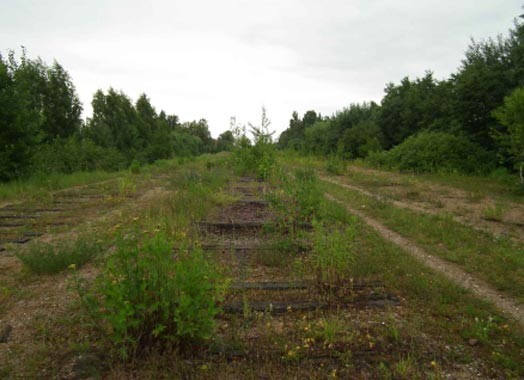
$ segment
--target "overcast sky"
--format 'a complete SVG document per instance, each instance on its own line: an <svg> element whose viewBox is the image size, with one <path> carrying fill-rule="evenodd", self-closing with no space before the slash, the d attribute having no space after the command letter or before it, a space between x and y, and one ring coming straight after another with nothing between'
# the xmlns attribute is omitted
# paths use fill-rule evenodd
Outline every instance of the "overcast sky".
<svg viewBox="0 0 524 380"><path fill-rule="evenodd" d="M24 44L31 59L39 56L50 65L55 58L70 73L83 104L85 118L90 116L92 95L98 89L114 88L123 91L135 101L142 91L147 94L158 111L176 114L184 121L206 118L215 137L228 128L230 115L242 122L259 122L261 105L266 106L272 129L280 132L287 127L292 111L302 114L312 108L327 116L351 103L381 99L386 82L397 82L404 76L416 77L431 69L438 79L445 78L458 67L471 37L479 40L502 33L506 35L516 16L522 13L523 0L218 0L165 1L103 0L78 1L74 0L0 0L0 50L3 54Z"/></svg>

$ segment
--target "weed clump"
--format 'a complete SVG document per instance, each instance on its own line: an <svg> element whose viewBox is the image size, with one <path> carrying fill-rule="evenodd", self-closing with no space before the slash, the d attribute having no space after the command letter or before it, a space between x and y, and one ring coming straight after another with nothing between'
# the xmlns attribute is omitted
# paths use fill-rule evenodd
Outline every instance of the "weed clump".
<svg viewBox="0 0 524 380"><path fill-rule="evenodd" d="M335 156L331 156L328 160L326 164L326 172L332 175L341 175L345 172L346 168L346 162L340 158Z"/></svg>
<svg viewBox="0 0 524 380"><path fill-rule="evenodd" d="M103 245L99 242L92 241L84 238L78 238L77 240L69 242L62 242L56 245L45 243L38 243L33 245L26 251L20 251L15 255L23 264L27 268L33 273L38 274L53 274L64 270L71 266L80 267L93 259L103 251Z"/></svg>
<svg viewBox="0 0 524 380"><path fill-rule="evenodd" d="M324 223L315 221L313 224L314 228L313 233L313 247L309 258L311 267L316 275L317 286L322 290L329 294L334 292L343 293L347 290L351 290L351 276L355 261L355 256L353 247L356 235L355 228L351 225L344 226L340 224L328 226Z"/></svg>
<svg viewBox="0 0 524 380"><path fill-rule="evenodd" d="M322 194L318 186L318 181L314 169L297 169L292 176L280 173L278 186L269 196L269 201L279 220L280 227L289 230L293 237L300 226L306 223L310 223L318 214L322 200Z"/></svg>
<svg viewBox="0 0 524 380"><path fill-rule="evenodd" d="M235 148L232 156L235 172L240 175L256 175L258 179L267 180L272 175L276 167L275 147L272 140L272 135L275 133L269 131L270 120L267 118L265 108L262 108L261 126L255 126L250 124L250 131L253 136L254 143L252 146L250 141L245 134L245 128L237 125L233 119L231 128L234 130L235 140Z"/></svg>
<svg viewBox="0 0 524 380"><path fill-rule="evenodd" d="M227 282L204 257L201 249L192 249L173 256L173 246L165 236L158 235L138 245L136 239L119 239L116 253L110 257L104 270L88 291L80 281L77 287L84 305L98 328L110 342L122 360L128 360L149 349L165 349L171 347L188 347L195 343L201 343L211 337L215 326L214 318L220 311L219 303L223 298Z"/></svg>

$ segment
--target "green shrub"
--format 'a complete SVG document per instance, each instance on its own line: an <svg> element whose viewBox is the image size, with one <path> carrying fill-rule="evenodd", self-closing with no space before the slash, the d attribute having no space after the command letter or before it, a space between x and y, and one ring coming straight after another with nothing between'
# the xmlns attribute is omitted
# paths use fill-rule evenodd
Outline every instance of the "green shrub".
<svg viewBox="0 0 524 380"><path fill-rule="evenodd" d="M161 234L139 245L135 239L121 239L117 244L117 251L109 260L104 270L90 290L85 292L80 284L78 288L85 306L100 330L104 332L123 360L134 357L147 348L166 348L170 346L186 346L192 343L201 342L211 337L215 326L214 318L220 311L218 304L223 298L226 283L211 263L206 260L200 249L193 249L186 252L180 250L176 258L173 254L173 245Z"/></svg>
<svg viewBox="0 0 524 380"><path fill-rule="evenodd" d="M38 274L51 274L59 272L71 266L80 267L91 260L102 252L103 246L101 243L82 238L76 240L71 242L63 242L57 245L45 243L36 243L29 247L28 251L21 251L16 254L17 258L21 260L24 266L28 268L31 272Z"/></svg>
<svg viewBox="0 0 524 380"><path fill-rule="evenodd" d="M260 179L267 180L273 172L276 165L275 149L272 143L262 141L255 144L254 146L246 145L236 148L233 152L232 159L236 174L241 175L253 175Z"/></svg>
<svg viewBox="0 0 524 380"><path fill-rule="evenodd" d="M75 137L67 139L56 139L52 143L42 144L36 147L33 155L31 172L36 173L47 174L56 173L64 173L69 174L78 171L92 171L96 170L115 171L125 168L128 162L124 155L114 148L106 148L96 145L92 140L86 139L81 140Z"/></svg>
<svg viewBox="0 0 524 380"><path fill-rule="evenodd" d="M371 154L367 160L374 166L383 167L419 173L426 172L488 173L494 168L495 158L481 147L463 136L458 136L443 132L431 132L425 131L408 138L399 145L388 151Z"/></svg>
<svg viewBox="0 0 524 380"><path fill-rule="evenodd" d="M133 160L130 166L130 170L132 174L139 174L140 172L140 164L137 160Z"/></svg>

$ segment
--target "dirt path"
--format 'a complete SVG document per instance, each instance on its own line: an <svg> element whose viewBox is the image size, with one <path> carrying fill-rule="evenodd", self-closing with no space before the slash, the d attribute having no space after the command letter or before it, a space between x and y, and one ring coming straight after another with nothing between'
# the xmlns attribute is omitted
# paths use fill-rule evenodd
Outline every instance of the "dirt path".
<svg viewBox="0 0 524 380"><path fill-rule="evenodd" d="M405 250L421 262L443 275L454 283L467 289L482 298L493 303L502 311L517 320L520 324L524 326L524 310L518 302L502 294L495 290L482 280L476 278L454 265L441 259L431 255L421 248L399 234L389 229L374 219L369 217L360 211L353 208L329 194L325 194L326 198L339 204L344 206L351 213L356 215L380 234L384 238L396 244Z"/></svg>
<svg viewBox="0 0 524 380"><path fill-rule="evenodd" d="M445 214L451 217L453 221L467 226L475 230L489 233L494 236L502 234L514 241L520 243L524 243L524 225L520 222L516 222L519 218L520 213L524 218L524 213L517 207L504 213L511 219L502 221L487 220L482 217L482 212L490 205L494 207L495 203L491 200L487 200L479 204L475 204L460 202L456 199L468 197L461 191L455 190L461 193L460 196L447 197L447 201L436 192L432 192L428 197L432 198L432 202L441 201L442 208L436 208L433 204L421 200L406 202L372 192L360 186L349 184L333 178L321 176L320 180L354 191L382 202L390 203L396 207L413 211L437 216ZM454 205L448 205L450 199L453 199ZM457 215L461 213L464 215Z"/></svg>

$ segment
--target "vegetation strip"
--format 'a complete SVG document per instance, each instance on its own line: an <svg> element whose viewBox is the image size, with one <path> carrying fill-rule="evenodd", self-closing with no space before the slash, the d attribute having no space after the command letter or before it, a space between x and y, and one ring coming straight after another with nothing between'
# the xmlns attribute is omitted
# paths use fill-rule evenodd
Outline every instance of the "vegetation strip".
<svg viewBox="0 0 524 380"><path fill-rule="evenodd" d="M372 198L380 202L387 202L396 207L426 214L438 216L442 216L442 213L431 208L426 208L410 203L393 199L389 197L371 192L359 186L348 184L326 176L320 176L319 178L323 181L329 183L334 184L343 188L351 190ZM459 223L469 227L477 231L486 232L491 234L491 231L487 228L480 227L469 221L465 218L447 213L446 215L452 220L457 223ZM516 226L524 226L524 223L516 222L503 222L507 224L512 224Z"/></svg>
<svg viewBox="0 0 524 380"><path fill-rule="evenodd" d="M441 273L453 282L471 291L481 297L493 303L502 311L510 315L522 325L524 325L524 310L521 309L518 302L503 295L495 290L489 285L483 281L472 276L456 266L439 258L431 255L421 248L415 245L410 241L399 234L389 229L374 219L351 207L329 194L325 194L326 198L343 206L351 213L357 216L370 226L386 239L395 243L423 263L435 270Z"/></svg>

